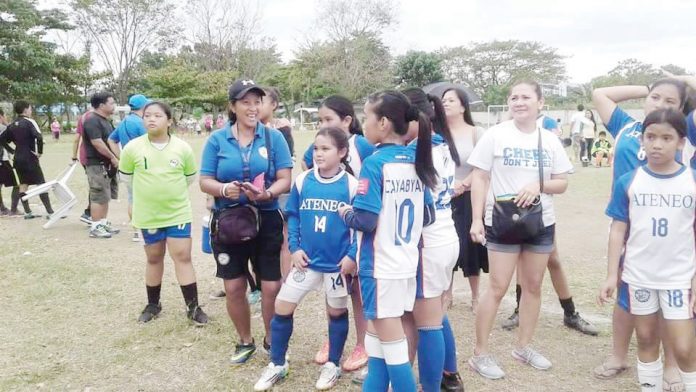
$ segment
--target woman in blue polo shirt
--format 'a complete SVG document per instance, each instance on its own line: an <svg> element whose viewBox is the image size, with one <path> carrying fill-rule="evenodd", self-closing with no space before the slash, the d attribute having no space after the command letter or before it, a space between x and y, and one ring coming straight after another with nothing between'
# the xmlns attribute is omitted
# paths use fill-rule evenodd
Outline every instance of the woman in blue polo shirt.
<svg viewBox="0 0 696 392"><path fill-rule="evenodd" d="M217 277L224 279L227 311L240 337L231 361L235 365L246 362L256 351L256 346L250 330L250 310L246 297L248 264L250 259L257 279L261 281L262 293L262 312L266 334L262 345L267 351L270 347L270 321L274 314L274 302L281 285L280 252L283 239L283 221L277 199L280 194L288 192L291 184L292 161L288 146L282 134L277 130L265 127L258 117L265 92L251 80L237 80L229 89L229 104L230 120L226 125L212 133L204 146L200 175L200 184L202 191L215 197L214 220L224 211L240 206L255 206L257 213L258 233L254 238L238 243L224 243L213 236L212 246L217 266Z"/></svg>

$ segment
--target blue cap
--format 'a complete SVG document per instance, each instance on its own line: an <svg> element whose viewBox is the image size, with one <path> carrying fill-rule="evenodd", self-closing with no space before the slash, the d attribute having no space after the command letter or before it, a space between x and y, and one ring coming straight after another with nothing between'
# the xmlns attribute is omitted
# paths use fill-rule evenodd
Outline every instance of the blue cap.
<svg viewBox="0 0 696 392"><path fill-rule="evenodd" d="M131 109L135 110L139 110L141 109L151 101L141 94L136 94L132 96L129 99L128 103Z"/></svg>

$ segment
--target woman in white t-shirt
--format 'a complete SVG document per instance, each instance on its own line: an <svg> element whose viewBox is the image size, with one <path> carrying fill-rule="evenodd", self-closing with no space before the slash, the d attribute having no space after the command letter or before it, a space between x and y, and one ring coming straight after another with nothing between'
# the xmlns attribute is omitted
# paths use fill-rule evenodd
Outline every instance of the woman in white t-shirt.
<svg viewBox="0 0 696 392"><path fill-rule="evenodd" d="M489 260L490 283L488 289L481 298L476 316L476 339L474 355L469 361L470 366L484 377L491 379L503 378L504 373L489 351L488 342L499 305L509 286L511 279L519 260L518 276L522 287L518 340L512 354L514 358L541 370L550 369L551 362L529 346L537 323L541 300L541 285L549 256L553 249L555 222L552 195L565 192L567 185L567 172L573 168L557 136L538 128L536 119L544 103L539 85L535 82L524 81L513 85L508 99L512 120L500 123L487 131L475 147L468 161L474 168L472 180L472 209L473 219L470 234L474 241L487 243ZM511 199L520 207L528 207L540 201L542 208L543 229L532 237L516 242L501 238L493 231L493 208L496 200ZM543 167L543 184L539 178L539 143L541 143Z"/></svg>

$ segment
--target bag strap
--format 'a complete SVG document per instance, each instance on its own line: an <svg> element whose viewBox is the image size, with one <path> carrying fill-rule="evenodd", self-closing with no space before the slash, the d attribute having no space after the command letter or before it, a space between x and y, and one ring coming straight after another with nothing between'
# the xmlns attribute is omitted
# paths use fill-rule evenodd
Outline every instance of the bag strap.
<svg viewBox="0 0 696 392"><path fill-rule="evenodd" d="M539 179L540 185L540 195L543 190L544 185L543 168L543 158L542 137L541 135L542 129L538 127L538 158L537 156L538 162Z"/></svg>
<svg viewBox="0 0 696 392"><path fill-rule="evenodd" d="M265 144L267 152L268 160L268 164L266 173L264 177L265 181L265 187L267 188L271 185L270 176L272 166L274 163L274 152L271 141L270 132L270 128L264 125L264 132Z"/></svg>

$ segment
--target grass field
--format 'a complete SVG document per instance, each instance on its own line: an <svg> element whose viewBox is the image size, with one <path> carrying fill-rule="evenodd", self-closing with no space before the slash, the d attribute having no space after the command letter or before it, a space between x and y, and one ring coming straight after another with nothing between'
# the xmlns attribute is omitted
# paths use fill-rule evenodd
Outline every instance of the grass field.
<svg viewBox="0 0 696 392"><path fill-rule="evenodd" d="M205 213L204 197L196 185L189 188L194 210L194 262L198 276L201 302L213 322L201 329L189 325L171 262L167 261L162 293L163 311L160 318L146 326L135 322L146 301L143 276L145 259L141 244L131 242L127 221L125 191L120 201L111 204L110 218L123 232L110 240L89 239L86 226L77 220L86 202L87 185L83 170L76 170L70 185L80 201L68 217L49 230L42 230L43 220L26 221L15 218L0 219L0 230L4 244L0 264L0 298L5 314L0 325L0 390L97 391L249 391L269 359L259 352L248 364L233 368L227 362L237 338L222 301L210 301L207 294L222 287L215 277L215 260L200 251L200 219ZM450 316L457 340L460 369L467 391L603 391L636 390L634 370L614 381L598 381L591 376L591 369L601 362L610 349L610 309L595 305L596 292L605 275L607 224L603 212L609 193L610 169L580 168L571 176L568 194L556 197L558 245L578 309L586 317L601 327L600 337L587 337L563 327L561 309L548 277L543 287L543 307L534 345L553 362L553 370L541 372L513 361L510 355L515 335L495 327L490 345L508 375L502 381L485 381L467 368L466 361L473 351L473 321L468 284L461 275L456 275L454 305ZM310 294L296 313L294 334L290 344L290 377L275 389L281 391L312 391L319 369L311 360L327 334L323 300L319 294ZM56 143L48 141L41 161L47 178L52 178L70 162L71 135ZM514 286L501 307L498 321L508 316L514 301ZM254 312L252 327L258 343L264 335L258 309ZM339 382L336 391L358 391L348 375ZM297 151L300 156L311 139L311 134L298 134ZM204 138L187 138L196 152L200 153ZM32 200L35 212L44 212L38 200ZM346 351L352 350L354 339L352 330ZM9 189L3 189L3 199L9 203Z"/></svg>

